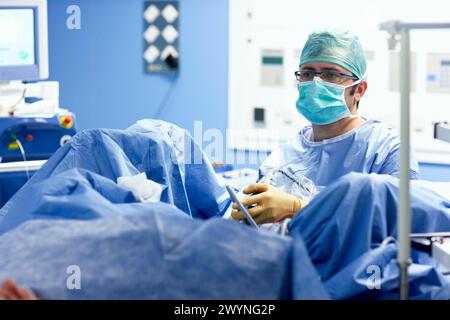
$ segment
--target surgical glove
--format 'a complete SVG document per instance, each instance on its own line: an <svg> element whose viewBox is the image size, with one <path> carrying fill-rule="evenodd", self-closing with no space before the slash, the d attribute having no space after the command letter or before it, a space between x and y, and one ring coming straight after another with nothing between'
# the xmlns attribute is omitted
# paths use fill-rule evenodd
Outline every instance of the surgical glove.
<svg viewBox="0 0 450 320"><path fill-rule="evenodd" d="M307 202L285 192L280 189L264 183L255 183L257 184L252 184L242 191L245 194L254 194L251 196L246 198L241 201L244 207L253 206L248 211L258 225L265 223L274 222L285 217L292 217L304 207L307 203ZM237 204L234 202L231 216L235 219L244 219L244 215L238 208Z"/></svg>

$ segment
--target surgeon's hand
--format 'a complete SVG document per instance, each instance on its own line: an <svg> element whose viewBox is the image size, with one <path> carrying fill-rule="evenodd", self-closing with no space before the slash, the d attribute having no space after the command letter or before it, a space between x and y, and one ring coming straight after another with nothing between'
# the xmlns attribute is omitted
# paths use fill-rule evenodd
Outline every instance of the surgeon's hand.
<svg viewBox="0 0 450 320"><path fill-rule="evenodd" d="M275 222L283 216L288 217L292 217L306 205L306 201L301 200L277 188L265 183L256 183L249 185L246 189L242 190L244 194L253 194L253 195L242 200L242 204L246 207L254 205L255 206L247 210L254 219L258 225L265 223ZM231 215L234 219L245 219L245 217L238 207L236 203L234 203Z"/></svg>

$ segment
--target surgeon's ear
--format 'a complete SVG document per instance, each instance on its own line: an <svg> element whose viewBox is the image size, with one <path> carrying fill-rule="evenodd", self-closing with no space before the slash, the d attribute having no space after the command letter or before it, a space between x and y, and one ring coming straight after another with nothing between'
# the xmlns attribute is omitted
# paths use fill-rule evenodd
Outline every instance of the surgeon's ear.
<svg viewBox="0 0 450 320"><path fill-rule="evenodd" d="M359 102L364 95L368 87L367 81L363 80L357 87L354 94L354 97L357 102Z"/></svg>

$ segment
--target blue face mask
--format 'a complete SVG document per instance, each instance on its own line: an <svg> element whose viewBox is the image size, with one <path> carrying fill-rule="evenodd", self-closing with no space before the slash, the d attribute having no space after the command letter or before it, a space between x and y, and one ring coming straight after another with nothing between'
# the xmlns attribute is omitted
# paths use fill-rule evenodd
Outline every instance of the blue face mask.
<svg viewBox="0 0 450 320"><path fill-rule="evenodd" d="M354 86L360 83L361 79L348 86L344 86L330 83L324 81L319 78L315 78L314 80L300 83L298 87L299 91L299 98L296 105L299 112L310 122L317 125L323 125L333 123L352 115L347 106L344 94L346 88Z"/></svg>

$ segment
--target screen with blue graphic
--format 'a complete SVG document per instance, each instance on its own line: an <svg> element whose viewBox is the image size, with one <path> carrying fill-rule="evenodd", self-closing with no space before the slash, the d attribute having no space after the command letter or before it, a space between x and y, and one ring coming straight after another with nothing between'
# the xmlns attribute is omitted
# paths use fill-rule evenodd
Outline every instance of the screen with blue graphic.
<svg viewBox="0 0 450 320"><path fill-rule="evenodd" d="M34 65L36 61L35 52L35 18L33 9L0 9L0 66L19 66Z"/></svg>

